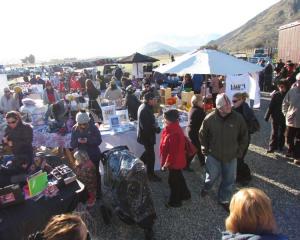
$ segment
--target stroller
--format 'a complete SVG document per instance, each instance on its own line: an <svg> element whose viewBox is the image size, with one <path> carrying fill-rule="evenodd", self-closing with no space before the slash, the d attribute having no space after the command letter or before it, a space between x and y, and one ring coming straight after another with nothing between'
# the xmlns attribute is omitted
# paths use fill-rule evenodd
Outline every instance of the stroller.
<svg viewBox="0 0 300 240"><path fill-rule="evenodd" d="M146 240L153 238L153 232L152 228L156 218L156 214L148 182L145 166L143 162L137 158L129 151L127 146L119 146L103 152L104 178L103 188L102 191L105 198L110 198L109 205L105 204L101 211L103 218L106 223L110 223L111 212L110 209L114 211L122 221L129 225L136 224L144 230Z"/></svg>

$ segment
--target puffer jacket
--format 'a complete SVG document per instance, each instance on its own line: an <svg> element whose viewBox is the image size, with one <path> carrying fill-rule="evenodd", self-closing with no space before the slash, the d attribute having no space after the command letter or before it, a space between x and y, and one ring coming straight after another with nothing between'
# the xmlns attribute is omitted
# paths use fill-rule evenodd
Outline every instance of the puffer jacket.
<svg viewBox="0 0 300 240"><path fill-rule="evenodd" d="M219 161L225 162L229 162L234 159L242 157L243 153L247 146L248 142L248 129L245 121L241 115L237 112L233 111L225 117L221 117L217 109L205 117L199 132L199 136L202 148L204 148L204 153L212 156Z"/></svg>
<svg viewBox="0 0 300 240"><path fill-rule="evenodd" d="M183 131L179 125L178 121L170 124L163 129L161 136L160 146L161 166L163 166L167 161L169 164L169 168L172 169L182 169L186 166L185 147L185 137Z"/></svg>
<svg viewBox="0 0 300 240"><path fill-rule="evenodd" d="M272 234L264 234L260 235L252 234L243 234L239 233L233 234L229 232L223 232L222 235L222 240L288 240L288 238L282 235Z"/></svg>

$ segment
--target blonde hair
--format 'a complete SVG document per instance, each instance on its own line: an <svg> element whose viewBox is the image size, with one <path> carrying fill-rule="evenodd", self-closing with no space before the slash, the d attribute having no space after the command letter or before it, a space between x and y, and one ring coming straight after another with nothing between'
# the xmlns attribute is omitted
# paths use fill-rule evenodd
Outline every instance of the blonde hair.
<svg viewBox="0 0 300 240"><path fill-rule="evenodd" d="M51 219L45 228L43 232L43 237L48 240L62 240L60 239L69 240L81 240L80 234L80 230L81 226L85 225L81 218L79 216L72 214L60 214L62 215L57 215L51 218Z"/></svg>
<svg viewBox="0 0 300 240"><path fill-rule="evenodd" d="M239 99L240 101L242 99L244 102L248 97L249 99L249 96L247 92L240 92L236 93L232 96Z"/></svg>
<svg viewBox="0 0 300 240"><path fill-rule="evenodd" d="M276 224L272 209L271 202L270 198L262 191L258 189L254 188L245 188L235 193L230 203L230 214L225 222L226 228L229 231L233 233L253 233L253 234L262 232L273 233L276 231Z"/></svg>
<svg viewBox="0 0 300 240"><path fill-rule="evenodd" d="M202 95L200 94L196 94L192 96L191 100L191 104L193 107L198 106L198 103L201 102L202 104L203 100Z"/></svg>

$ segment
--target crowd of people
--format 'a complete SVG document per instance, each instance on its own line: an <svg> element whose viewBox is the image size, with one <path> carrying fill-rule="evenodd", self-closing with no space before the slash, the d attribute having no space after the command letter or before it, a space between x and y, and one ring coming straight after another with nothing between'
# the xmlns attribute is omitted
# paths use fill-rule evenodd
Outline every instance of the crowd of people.
<svg viewBox="0 0 300 240"><path fill-rule="evenodd" d="M260 234L261 239L288 239L276 233L276 226L270 200L262 190L250 188L242 189L232 197L235 182L245 186L251 181L251 171L245 160L252 134L260 130L260 126L252 108L247 104L248 93L240 92L234 94L231 101L223 91L223 76L210 76L211 96L207 96L206 88L199 88L191 99L186 134L179 125L179 111L174 109L163 112L164 128L160 129L153 111L160 98L156 83L147 78L139 82L143 87L139 96L134 93L136 89L129 79L124 79L118 75L111 78L103 97L111 101L121 100L123 107L127 108L130 120L137 120L137 143L144 147L144 152L139 158L144 162L149 181L159 182L163 180L154 172L156 135L161 133L159 146L161 169L168 172L168 182L170 189L170 194L165 206L169 208L181 207L183 202L192 197L182 171L193 171L189 164L194 157L199 159L200 165L205 168L205 177L204 186L200 194L203 198L209 194L217 179L221 178L218 194L218 202L230 214L226 221L226 231L222 239L250 239ZM28 81L33 84L42 84L44 87L42 100L47 108L45 123L51 118L55 120L58 128L63 128L69 115L73 113L74 123L71 128L71 147L73 151L73 161L69 162L80 180L86 185L89 197L87 206L92 207L97 199L101 198L101 178L98 166L102 156L99 146L103 142L99 129L103 119L101 107L97 99L101 95L100 84L96 84L97 76L89 76L84 71L78 76L70 74L68 81L56 74L45 82L39 77L34 77ZM299 67L291 70L289 61L284 67L280 61L276 67L276 73L281 74L280 79L270 84L266 67L263 74L262 89L270 92L272 84L276 84L276 91L272 92L271 101L265 116L266 121L271 120L272 130L268 153L284 150L285 142L288 147L286 156L295 158L294 163L299 164L300 134L300 78ZM5 115L7 125L2 142L5 147L11 149L15 159L2 164L0 168L0 188L12 183L11 178L19 174L31 174L37 158L41 157L33 148L33 127L24 121L18 111L22 100L22 91L16 87L13 95L9 88L4 88L4 95L1 99L0 109ZM35 235L36 239L88 239L88 232L86 226L78 216L62 215L53 218L41 234ZM83 96L88 96L88 108L71 113L65 91L78 91ZM194 90L193 76L186 74L178 92L179 99L182 90ZM192 143L196 149L196 156L187 157L186 150L187 141ZM204 106L208 97L212 97L215 109L207 114ZM65 229L59 232L59 228Z"/></svg>

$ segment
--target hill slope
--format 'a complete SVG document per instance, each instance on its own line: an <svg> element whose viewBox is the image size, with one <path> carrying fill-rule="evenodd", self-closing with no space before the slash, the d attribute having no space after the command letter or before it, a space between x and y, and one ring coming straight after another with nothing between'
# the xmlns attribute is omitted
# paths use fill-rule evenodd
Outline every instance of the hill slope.
<svg viewBox="0 0 300 240"><path fill-rule="evenodd" d="M255 17L239 28L231 32L216 40L212 41L208 43L209 45L216 44L222 49L230 51L235 51L250 48L258 47L262 46L267 47L277 47L278 37L278 28L282 25L295 21L300 19L300 0L281 0L281 1L272 6L266 10L262 12Z"/></svg>
<svg viewBox="0 0 300 240"><path fill-rule="evenodd" d="M141 49L139 51L144 54L151 55L155 55L172 54L176 54L181 52L181 51L169 45L159 42L151 42L146 45Z"/></svg>

